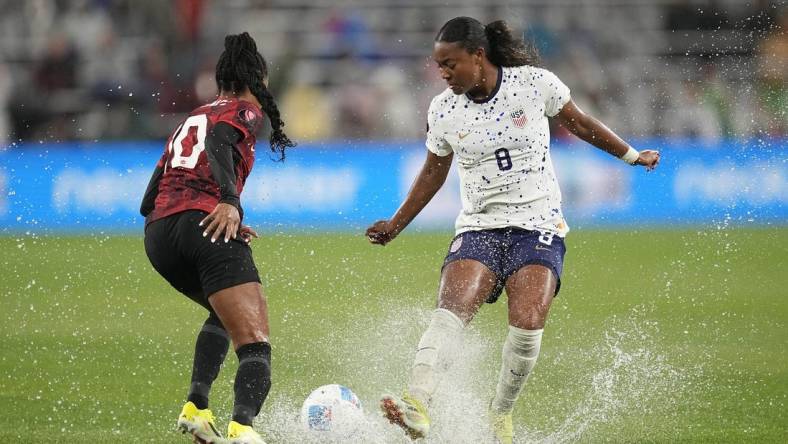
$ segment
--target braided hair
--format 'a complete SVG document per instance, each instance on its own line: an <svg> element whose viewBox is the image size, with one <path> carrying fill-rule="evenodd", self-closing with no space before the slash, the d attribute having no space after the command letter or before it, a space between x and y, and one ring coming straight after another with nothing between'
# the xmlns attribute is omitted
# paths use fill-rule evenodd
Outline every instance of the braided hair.
<svg viewBox="0 0 788 444"><path fill-rule="evenodd" d="M266 61L257 50L256 44L248 32L236 35L226 35L224 44L225 49L219 58L216 67L216 82L219 90L237 93L248 87L251 93L258 99L265 114L269 117L272 128L270 139L271 151L279 154L280 160L284 160L286 148L296 146L281 129L285 125L281 118L280 112L273 97L263 81L268 75L268 69Z"/></svg>
<svg viewBox="0 0 788 444"><path fill-rule="evenodd" d="M539 62L539 56L534 46L515 36L505 21L501 20L492 22L485 26L475 19L468 17L457 17L445 23L436 36L435 42L456 42L468 52L473 52L480 48L484 49L487 57L492 64L501 67L511 67L527 65L538 66Z"/></svg>

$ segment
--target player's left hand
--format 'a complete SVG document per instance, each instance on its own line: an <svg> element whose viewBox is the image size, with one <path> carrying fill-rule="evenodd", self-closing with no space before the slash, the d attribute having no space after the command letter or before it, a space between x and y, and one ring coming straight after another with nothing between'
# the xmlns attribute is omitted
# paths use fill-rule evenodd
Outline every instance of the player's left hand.
<svg viewBox="0 0 788 444"><path fill-rule="evenodd" d="M211 242L215 242L219 237L224 236L225 244L232 237L234 240L237 236L238 228L240 224L240 215L238 210L235 206L225 203L218 203L212 212L203 219L199 224L200 227L207 225L202 237L211 236Z"/></svg>
<svg viewBox="0 0 788 444"><path fill-rule="evenodd" d="M639 152L639 156L635 164L645 166L648 171L654 170L657 166L660 160L660 155L659 151L653 150L643 150Z"/></svg>
<svg viewBox="0 0 788 444"><path fill-rule="evenodd" d="M247 244L251 243L252 239L256 239L260 237L255 230L248 226L242 225L239 232L241 239Z"/></svg>

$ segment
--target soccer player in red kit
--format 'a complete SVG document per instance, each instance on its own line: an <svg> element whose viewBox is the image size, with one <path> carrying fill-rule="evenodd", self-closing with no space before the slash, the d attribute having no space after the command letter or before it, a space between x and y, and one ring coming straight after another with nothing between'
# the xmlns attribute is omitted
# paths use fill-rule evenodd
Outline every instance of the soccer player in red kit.
<svg viewBox="0 0 788 444"><path fill-rule="evenodd" d="M243 212L240 203L240 194L254 164L256 135L262 124L264 111L270 120L273 131L270 138L271 149L284 159L285 148L295 146L282 131L283 124L276 103L267 88L267 64L248 33L226 36L225 49L217 63L216 78L219 95L216 101L195 109L173 132L157 165L144 196L140 211L145 218L145 250L154 268L176 289L208 310L209 315L197 336L190 389L177 423L179 430L193 434L194 441L203 443L226 442L237 444L263 444L262 438L252 427L253 419L258 414L271 386L269 330L267 305L249 243L257 234L250 228L242 225ZM218 431L208 404L209 392L227 353L231 339L239 361L234 387L235 401L226 441Z"/></svg>

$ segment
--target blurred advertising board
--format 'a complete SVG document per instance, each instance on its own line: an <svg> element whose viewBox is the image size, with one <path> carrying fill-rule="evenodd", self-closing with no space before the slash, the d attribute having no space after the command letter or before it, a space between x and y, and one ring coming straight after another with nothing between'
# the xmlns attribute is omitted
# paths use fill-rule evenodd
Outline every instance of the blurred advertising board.
<svg viewBox="0 0 788 444"><path fill-rule="evenodd" d="M788 144L786 140L724 142L717 144L701 144L688 140L642 140L635 146L661 149L663 156L658 170L651 172L629 166L585 144L553 143L552 156L563 192L565 216L572 229L644 225L665 226L788 224ZM373 221L391 216L405 196L427 153L420 142L331 142L300 145L290 151L284 164L270 160L261 148L242 197L247 224L269 230L361 230ZM142 232L143 220L138 213L139 202L164 144L155 142L21 145L0 152L0 233ZM451 230L460 206L457 172L452 171L444 187L414 223L423 228Z"/></svg>

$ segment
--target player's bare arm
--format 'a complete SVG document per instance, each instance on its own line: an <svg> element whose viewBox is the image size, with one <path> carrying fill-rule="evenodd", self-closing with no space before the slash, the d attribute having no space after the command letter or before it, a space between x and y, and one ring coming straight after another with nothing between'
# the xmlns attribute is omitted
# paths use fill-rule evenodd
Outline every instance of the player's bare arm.
<svg viewBox="0 0 788 444"><path fill-rule="evenodd" d="M378 221L366 230L366 235L371 243L375 244L384 245L394 239L422 210L430 201L445 182L452 163L453 154L441 157L429 151L425 162L419 174L415 180L406 198L391 219Z"/></svg>
<svg viewBox="0 0 788 444"><path fill-rule="evenodd" d="M621 138L597 119L581 110L571 99L563 107L557 116L562 125L579 138L619 158L623 158L631 147ZM649 170L653 170L658 165L660 158L659 150L641 150L633 164L645 166Z"/></svg>

